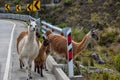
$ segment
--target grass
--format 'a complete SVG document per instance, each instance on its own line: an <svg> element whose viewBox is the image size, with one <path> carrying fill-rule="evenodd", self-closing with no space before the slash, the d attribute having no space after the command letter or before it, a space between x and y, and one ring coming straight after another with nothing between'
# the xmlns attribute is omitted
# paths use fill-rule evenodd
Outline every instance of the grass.
<svg viewBox="0 0 120 80"><path fill-rule="evenodd" d="M112 40L113 38L112 44L110 44L109 42L109 47L104 45L103 46L99 45L100 44L104 44L102 43L100 43L97 45L94 47L95 52L104 60L106 61L106 64L99 64L95 62L97 61L93 60L93 62L89 56L93 51L92 51L91 47L88 46L88 48L82 52L82 55L84 56L79 55L76 59L78 62L79 60L79 63L85 66L91 66L91 63L94 67L101 68L106 68L111 69L116 71L115 65L114 64L114 60L117 55L120 51L118 50L120 49L119 45L116 45L116 43L118 43L118 36L117 38L115 37L120 35L118 35L119 33L119 32L116 28L110 27L105 28L103 31L101 31L99 32L103 34L100 34L100 38L102 38L102 42L106 41L107 44L108 42L105 40L103 40L103 36L104 36L106 40L108 38L109 40L110 36ZM114 79L112 80L117 80L118 77L118 80L120 80L120 79L119 79L117 74L103 73L104 72L100 73L94 73L90 75L90 73L89 75L90 70L81 69L83 70L81 70L85 77L85 80L110 80ZM81 30L80 28L72 28L72 36L75 41L80 41L84 35L89 31L87 30L85 30L85 28ZM77 71L75 68L75 73L77 76Z"/></svg>

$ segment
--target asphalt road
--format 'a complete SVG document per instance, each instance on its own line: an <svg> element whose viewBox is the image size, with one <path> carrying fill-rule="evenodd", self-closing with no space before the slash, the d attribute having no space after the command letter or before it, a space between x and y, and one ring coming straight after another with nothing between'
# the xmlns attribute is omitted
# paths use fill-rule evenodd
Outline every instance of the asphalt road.
<svg viewBox="0 0 120 80"><path fill-rule="evenodd" d="M9 46L11 35L12 30L13 26L13 24L7 21L8 22L1 20L0 21L0 79L3 79L4 74L6 65L7 58Z"/></svg>
<svg viewBox="0 0 120 80"><path fill-rule="evenodd" d="M12 20L13 21L9 20L0 20L0 80L22 80L26 80L26 74L24 69L20 69L19 64L18 57L16 49L16 39L21 31L25 30L26 28L26 26L24 22L20 21ZM55 76L51 73L53 72L45 71L44 72L44 76L43 78L38 74L33 71L32 72L33 79L31 80L56 80ZM8 79L7 78L8 76Z"/></svg>

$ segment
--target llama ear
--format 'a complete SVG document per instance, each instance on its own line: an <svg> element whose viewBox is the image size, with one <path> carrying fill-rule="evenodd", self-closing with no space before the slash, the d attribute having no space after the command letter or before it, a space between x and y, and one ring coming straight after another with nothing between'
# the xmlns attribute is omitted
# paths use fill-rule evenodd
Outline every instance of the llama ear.
<svg viewBox="0 0 120 80"><path fill-rule="evenodd" d="M45 36L42 36L43 40L47 39L45 37Z"/></svg>
<svg viewBox="0 0 120 80"><path fill-rule="evenodd" d="M30 23L34 21L33 19L29 19L29 21Z"/></svg>
<svg viewBox="0 0 120 80"><path fill-rule="evenodd" d="M40 21L40 18L39 18L37 19L36 20L36 21Z"/></svg>
<svg viewBox="0 0 120 80"><path fill-rule="evenodd" d="M40 25L40 18L39 18L35 20L36 24L39 25Z"/></svg>
<svg viewBox="0 0 120 80"><path fill-rule="evenodd" d="M90 30L92 31L90 32L95 32L99 30L94 28Z"/></svg>

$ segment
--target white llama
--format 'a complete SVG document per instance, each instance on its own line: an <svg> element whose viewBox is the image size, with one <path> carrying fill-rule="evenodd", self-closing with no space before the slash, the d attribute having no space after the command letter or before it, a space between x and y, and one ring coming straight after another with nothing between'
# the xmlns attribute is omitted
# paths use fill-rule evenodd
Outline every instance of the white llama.
<svg viewBox="0 0 120 80"><path fill-rule="evenodd" d="M28 29L25 33L25 34L21 32L22 33L18 36L17 41L17 49L19 56L20 64L22 67L21 63L25 65L27 76L27 80L31 79L32 77L31 78L31 73L32 61L36 58L39 53L39 49L40 43L37 38L36 36L36 32L37 24L36 23L38 19L36 21L30 20L30 25L29 23Z"/></svg>

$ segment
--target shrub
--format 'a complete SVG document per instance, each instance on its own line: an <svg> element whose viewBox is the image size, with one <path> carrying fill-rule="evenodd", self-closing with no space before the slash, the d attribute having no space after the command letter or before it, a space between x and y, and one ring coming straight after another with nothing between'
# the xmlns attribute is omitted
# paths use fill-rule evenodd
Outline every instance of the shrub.
<svg viewBox="0 0 120 80"><path fill-rule="evenodd" d="M93 3L93 0L88 0L88 3Z"/></svg>
<svg viewBox="0 0 120 80"><path fill-rule="evenodd" d="M92 58L90 58L90 66L94 66L94 62Z"/></svg>
<svg viewBox="0 0 120 80"><path fill-rule="evenodd" d="M120 44L120 35L118 35L117 39L117 43L118 41Z"/></svg>
<svg viewBox="0 0 120 80"><path fill-rule="evenodd" d="M82 65L85 66L89 66L89 62L87 61L90 61L86 58L84 58L82 62Z"/></svg>
<svg viewBox="0 0 120 80"><path fill-rule="evenodd" d="M118 10L118 15L120 15L120 10Z"/></svg>
<svg viewBox="0 0 120 80"><path fill-rule="evenodd" d="M91 16L91 20L89 21L94 22L98 21L99 23L100 19L100 16L96 13L92 13Z"/></svg>
<svg viewBox="0 0 120 80"><path fill-rule="evenodd" d="M113 75L110 75L109 80L120 80L120 75L115 74L111 74Z"/></svg>
<svg viewBox="0 0 120 80"><path fill-rule="evenodd" d="M104 72L103 75L103 80L109 80L109 74L106 72Z"/></svg>
<svg viewBox="0 0 120 80"><path fill-rule="evenodd" d="M67 24L66 23L62 23L58 25L61 29L62 28L67 27Z"/></svg>
<svg viewBox="0 0 120 80"><path fill-rule="evenodd" d="M72 3L72 1L70 0L65 0L64 3L65 6L70 6Z"/></svg>
<svg viewBox="0 0 120 80"><path fill-rule="evenodd" d="M78 42L80 42L84 36L85 34L81 29L77 28L72 28L72 39Z"/></svg>
<svg viewBox="0 0 120 80"><path fill-rule="evenodd" d="M116 70L120 72L120 53L117 57L116 55L114 62L115 62L115 66Z"/></svg>
<svg viewBox="0 0 120 80"><path fill-rule="evenodd" d="M116 2L115 6L116 4L116 6L120 6L120 2Z"/></svg>
<svg viewBox="0 0 120 80"><path fill-rule="evenodd" d="M105 7L108 7L109 5L109 3L107 1L103 3L104 8Z"/></svg>
<svg viewBox="0 0 120 80"><path fill-rule="evenodd" d="M118 36L115 36L119 34L119 33L116 29L112 27L109 27L105 29L104 30L101 34L100 37L100 43L99 41L100 45L104 45L108 46L109 43L112 43L116 41L116 37Z"/></svg>

